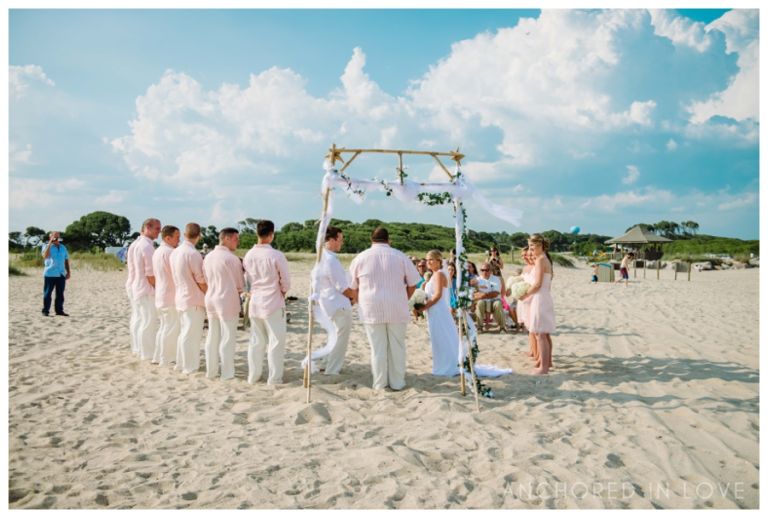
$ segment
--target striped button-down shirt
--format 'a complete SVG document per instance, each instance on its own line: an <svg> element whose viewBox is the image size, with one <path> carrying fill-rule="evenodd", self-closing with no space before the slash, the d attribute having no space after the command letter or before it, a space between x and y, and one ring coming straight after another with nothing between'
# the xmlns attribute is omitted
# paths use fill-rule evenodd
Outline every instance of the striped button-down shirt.
<svg viewBox="0 0 768 518"><path fill-rule="evenodd" d="M204 273L208 287L205 297L205 304L209 319L214 318L221 320L235 320L239 317L240 305L239 293L243 290L244 284L242 263L239 258L224 245L218 245L204 258Z"/></svg>
<svg viewBox="0 0 768 518"><path fill-rule="evenodd" d="M266 318L279 309L285 307L285 295L290 288L290 277L287 260L284 254L268 244L256 244L244 257L243 264L250 287L251 298L249 305L249 316L256 318Z"/></svg>
<svg viewBox="0 0 768 518"><path fill-rule="evenodd" d="M127 256L128 276L128 281L126 287L132 300L137 301L143 297L150 296L154 297L155 290L146 278L149 276L154 276L152 258L154 251L153 241L147 237L142 235L135 240L129 247Z"/></svg>
<svg viewBox="0 0 768 518"><path fill-rule="evenodd" d="M369 249L359 254L350 264L351 287L359 290L358 298L361 322L368 324L395 323L408 323L410 319L406 286L415 287L420 277L414 265L406 255L384 243L374 243Z"/></svg>
<svg viewBox="0 0 768 518"><path fill-rule="evenodd" d="M181 312L196 307L205 308L205 295L198 285L206 282L203 271L203 256L190 241L183 241L172 253L170 258L171 270L174 278L175 290L175 308Z"/></svg>
<svg viewBox="0 0 768 518"><path fill-rule="evenodd" d="M170 258L171 254L175 249L163 241L160 246L154 253L152 257L153 269L155 276L155 304L158 309L174 307L175 288L170 266Z"/></svg>

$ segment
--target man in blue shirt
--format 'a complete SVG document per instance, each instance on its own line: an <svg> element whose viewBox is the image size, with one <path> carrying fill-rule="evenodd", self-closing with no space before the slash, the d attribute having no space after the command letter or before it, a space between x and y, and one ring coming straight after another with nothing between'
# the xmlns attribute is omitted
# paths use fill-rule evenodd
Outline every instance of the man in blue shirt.
<svg viewBox="0 0 768 518"><path fill-rule="evenodd" d="M51 302L51 297L54 290L56 291L54 306L56 315L65 316L70 316L64 310L63 306L64 302L64 291L66 282L70 277L70 268L68 254L66 247L60 243L60 234L57 230L51 233L49 243L43 246L42 254L44 258L44 294L42 314L49 317Z"/></svg>

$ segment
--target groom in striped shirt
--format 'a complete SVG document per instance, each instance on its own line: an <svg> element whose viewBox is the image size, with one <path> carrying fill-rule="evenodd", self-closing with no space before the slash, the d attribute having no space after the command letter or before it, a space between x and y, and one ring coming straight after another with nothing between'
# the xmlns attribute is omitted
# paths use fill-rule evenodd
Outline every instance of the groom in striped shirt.
<svg viewBox="0 0 768 518"><path fill-rule="evenodd" d="M415 290L420 277L412 262L406 255L390 246L388 230L379 226L373 232L371 238L372 246L358 255L350 264L351 288L358 291L358 302L360 310L360 320L364 325L371 348L371 366L373 378L373 389L383 389L402 390L405 386L406 358L405 338L407 325L410 320L408 301Z"/></svg>

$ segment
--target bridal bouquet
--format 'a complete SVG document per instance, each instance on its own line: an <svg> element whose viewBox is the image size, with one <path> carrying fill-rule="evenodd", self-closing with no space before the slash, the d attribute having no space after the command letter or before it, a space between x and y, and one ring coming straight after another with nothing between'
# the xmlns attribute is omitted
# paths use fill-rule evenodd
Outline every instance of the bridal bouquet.
<svg viewBox="0 0 768 518"><path fill-rule="evenodd" d="M409 301L409 308L412 310L421 311L425 306L428 299L426 292L420 289L416 289L412 295Z"/></svg>
<svg viewBox="0 0 768 518"><path fill-rule="evenodd" d="M511 297L517 300L527 293L528 289L531 287L530 284L524 281L517 281L509 286L508 292Z"/></svg>

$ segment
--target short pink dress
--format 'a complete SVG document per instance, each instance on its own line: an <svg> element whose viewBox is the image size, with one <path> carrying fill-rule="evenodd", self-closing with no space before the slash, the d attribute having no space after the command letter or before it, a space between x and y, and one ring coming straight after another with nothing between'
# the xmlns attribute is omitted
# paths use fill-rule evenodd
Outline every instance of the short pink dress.
<svg viewBox="0 0 768 518"><path fill-rule="evenodd" d="M541 286L539 290L526 299L528 303L527 313L525 322L529 331L538 334L552 334L556 331L554 305L551 293L552 273L545 273L543 277ZM536 279L536 269L534 268L530 273L530 282Z"/></svg>

